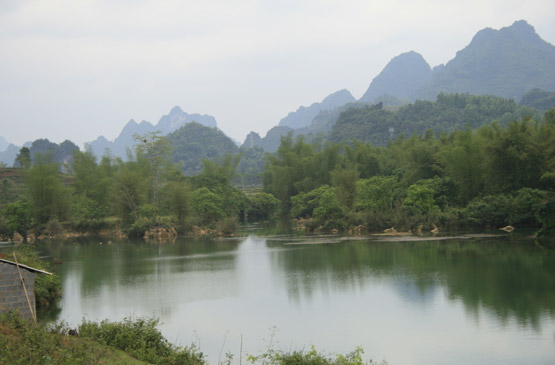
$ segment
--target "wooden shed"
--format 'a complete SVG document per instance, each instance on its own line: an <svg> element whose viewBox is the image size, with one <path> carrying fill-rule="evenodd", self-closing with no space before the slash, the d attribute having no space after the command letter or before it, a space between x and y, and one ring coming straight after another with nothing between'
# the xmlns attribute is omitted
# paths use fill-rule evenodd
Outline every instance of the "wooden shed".
<svg viewBox="0 0 555 365"><path fill-rule="evenodd" d="M0 313L6 313L12 311L18 310L20 315L24 318L36 321L36 311L34 289L34 285L35 279L38 274L42 274L51 275L51 273L33 268L28 266L4 259L0 259Z"/></svg>

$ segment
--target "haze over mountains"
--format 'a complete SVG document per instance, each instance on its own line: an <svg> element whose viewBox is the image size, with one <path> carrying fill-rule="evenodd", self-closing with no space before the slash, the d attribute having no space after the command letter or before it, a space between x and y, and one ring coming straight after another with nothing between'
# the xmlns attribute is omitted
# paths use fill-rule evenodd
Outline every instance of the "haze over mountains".
<svg viewBox="0 0 555 365"><path fill-rule="evenodd" d="M438 93L466 93L476 95L490 95L507 98L518 101L522 98L521 104L544 111L555 105L555 47L538 36L532 26L523 20L515 22L510 26L497 30L486 28L478 32L467 46L458 52L455 57L446 64L431 68L422 55L412 51L394 57L371 82L366 92L358 101L345 89L333 93L319 102L300 107L286 116L262 138L257 132L251 132L245 139L242 149L258 147L270 152L276 151L282 136L290 132L295 136L302 134L310 136L329 135L341 114L352 108L364 109L368 104L391 105L400 105L420 100L435 100ZM134 145L133 135L159 131L164 135L174 132L185 125L194 121L206 127L215 128L217 124L215 118L209 115L189 114L175 106L169 114L162 117L156 125L143 121L139 123L131 120L126 124L117 138L111 141L102 136L88 144L99 158L109 149L112 156L126 158L127 149ZM9 166L19 148L0 137L0 160ZM333 134L337 136L339 132L336 127ZM180 138L183 142L189 139Z"/></svg>
<svg viewBox="0 0 555 365"><path fill-rule="evenodd" d="M140 135L151 132L160 131L162 135L166 135L193 121L211 128L218 127L215 118L209 115L189 114L183 111L179 106L175 106L168 115L162 116L158 123L154 125L146 121L138 123L131 119L124 127L117 138L113 141L108 141L105 137L101 136L91 142L85 143L93 150L94 154L98 157L102 156L109 149L112 156L125 159L127 154L127 149L132 147L135 144L134 135Z"/></svg>
<svg viewBox="0 0 555 365"><path fill-rule="evenodd" d="M419 90L425 85L429 84L431 78L432 70L428 64L422 56L414 51L410 51L393 58L386 66L380 74L373 79L368 89L360 99L361 102L374 103L378 98L386 96L391 96L401 100L410 100L415 94Z"/></svg>
<svg viewBox="0 0 555 365"><path fill-rule="evenodd" d="M356 101L356 100L347 89L343 89L328 96L319 103L314 103L308 107L301 106L294 112L289 113L286 117L280 120L279 126L286 126L295 129L309 126L314 118L317 116L320 111L334 109L347 103Z"/></svg>
<svg viewBox="0 0 555 365"><path fill-rule="evenodd" d="M368 104L382 102L386 105L399 105L418 100L434 100L439 93L466 93L476 95L489 95L513 99L517 101L527 92L533 89L539 89L549 93L555 91L555 47L538 36L533 27L523 20L519 20L508 27L497 30L486 28L478 32L473 38L469 45L457 53L455 58L444 65L440 65L432 69L422 56L414 51L407 52L393 58L372 81L367 90L358 102ZM283 123L285 118L262 139L257 133L250 133L243 146L259 146L270 152L277 150L276 141L292 130L283 128L285 126L294 129L293 135L304 134L315 135L329 133L341 113L349 107L362 107L345 98L343 106L336 102L337 109L327 110L320 109L311 122L293 123ZM308 109L301 106L295 113L289 113L288 120ZM543 103L544 108L550 106L548 101ZM548 96L543 95L545 100L550 100Z"/></svg>

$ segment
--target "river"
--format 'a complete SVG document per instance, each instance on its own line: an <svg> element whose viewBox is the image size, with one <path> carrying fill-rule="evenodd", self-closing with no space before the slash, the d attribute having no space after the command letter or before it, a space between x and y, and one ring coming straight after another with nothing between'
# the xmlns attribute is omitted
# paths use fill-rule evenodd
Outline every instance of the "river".
<svg viewBox="0 0 555 365"><path fill-rule="evenodd" d="M63 295L56 318L75 327L83 318L94 321L156 316L161 320L160 330L171 342L180 345L196 344L214 365L229 352L234 354L235 363L245 363L246 354L261 354L271 347L278 350L309 349L312 344L325 353L347 353L361 345L367 358L396 364L555 364L555 250L537 245L529 235L507 234L447 236L443 237L389 237L353 238L333 236L275 236L249 233L246 237L227 239L180 239L173 243L151 243L143 241L102 242L98 239L37 244L43 254L56 256L63 262L55 269L63 281Z"/></svg>

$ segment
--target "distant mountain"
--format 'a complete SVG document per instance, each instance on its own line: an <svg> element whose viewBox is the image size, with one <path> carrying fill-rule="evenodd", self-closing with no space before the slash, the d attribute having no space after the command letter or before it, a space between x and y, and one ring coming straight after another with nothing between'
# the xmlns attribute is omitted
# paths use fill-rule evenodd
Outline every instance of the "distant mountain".
<svg viewBox="0 0 555 365"><path fill-rule="evenodd" d="M281 142L281 137L294 130L290 127L284 126L276 126L269 130L266 134L264 138L261 138L259 134L254 132L249 133L244 142L241 148L249 148L258 147L262 148L266 152L276 152Z"/></svg>
<svg viewBox="0 0 555 365"><path fill-rule="evenodd" d="M244 142L242 145L242 147L247 149L252 148L259 147L263 144L262 139L258 133L251 131L246 137Z"/></svg>
<svg viewBox="0 0 555 365"><path fill-rule="evenodd" d="M127 159L127 150L132 148L135 144L134 135L139 135L151 132L160 131L162 135L166 135L188 123L196 122L209 127L216 127L217 125L215 118L209 115L191 114L183 112L181 108L177 106L172 109L168 115L164 115L155 126L145 120L139 123L131 119L124 127L117 138L113 141L108 141L105 137L101 136L94 141L86 143L87 147L92 149L94 154L98 157L102 156L109 150L113 157L119 157L123 159Z"/></svg>
<svg viewBox="0 0 555 365"><path fill-rule="evenodd" d="M351 108L362 108L367 106L367 103L353 102L341 106L331 110L321 110L308 127L300 128L293 131L293 136L295 137L302 134L306 136L308 141L318 138L327 137L335 124L341 113Z"/></svg>
<svg viewBox="0 0 555 365"><path fill-rule="evenodd" d="M264 138L261 138L259 134L251 131L243 143L241 148L251 148L258 147L267 152L276 152L281 142L281 137L294 130L294 135L304 134L314 132L319 132L319 125L313 129L309 130L315 119L322 114L331 113L344 105L357 101L348 90L343 89L328 96L320 102L311 104L309 107L301 106L294 112L289 113L287 116L280 120L279 125L269 130Z"/></svg>
<svg viewBox="0 0 555 365"><path fill-rule="evenodd" d="M5 164L7 167L13 166L13 163L18 153L19 153L20 147L13 144L9 144L5 150L1 152L0 153L0 162Z"/></svg>
<svg viewBox="0 0 555 365"><path fill-rule="evenodd" d="M428 64L421 55L413 51L399 55L392 59L381 72L380 74L373 79L369 87L359 101L369 103L373 103L377 102L379 97L392 96L399 100L410 99L416 91L429 84L432 71Z"/></svg>
<svg viewBox="0 0 555 365"><path fill-rule="evenodd" d="M8 147L10 143L8 143L4 137L0 136L0 152L1 152L5 151Z"/></svg>
<svg viewBox="0 0 555 365"><path fill-rule="evenodd" d="M37 159L37 155L40 154L45 155L50 154L52 158L53 162L60 164L60 171L65 173L69 171L68 169L73 161L73 154L75 150L79 150L79 147L72 142L67 140L59 144L52 142L47 139L38 139L29 144L28 142L24 146L30 148L31 164L35 163ZM12 148L12 153L13 157L12 162L12 167L21 167L16 158L19 153L20 148L11 144Z"/></svg>
<svg viewBox="0 0 555 365"><path fill-rule="evenodd" d="M295 129L309 126L318 113L323 110L331 110L348 103L353 102L356 100L347 89L343 89L328 96L319 103L312 103L309 107L301 106L294 112L289 113L285 118L281 119L278 125L280 126L284 126Z"/></svg>
<svg viewBox="0 0 555 365"><path fill-rule="evenodd" d="M209 115L193 114L189 114L184 112L179 106L175 106L168 115L163 115L156 126L156 130L160 130L164 135L172 132L176 130L184 125L193 121L205 126L213 128L218 126L214 117Z"/></svg>
<svg viewBox="0 0 555 365"><path fill-rule="evenodd" d="M401 101L405 103L417 100L434 100L439 93L466 93L476 95L491 95L518 100L528 91L536 88L555 92L555 46L541 39L532 26L520 19L508 27L497 30L486 28L478 32L467 46L458 52L455 57L445 65L440 65L430 70L430 67L421 55L413 51L399 55L391 60L377 77L373 79L368 89L359 101L373 104L382 100L385 105L394 105Z"/></svg>
<svg viewBox="0 0 555 365"><path fill-rule="evenodd" d="M555 47L538 36L533 27L521 19L510 26L497 30L487 28L480 31L476 34L469 45L457 53L455 58L448 62L445 66L441 65L433 69L429 85L416 92L413 98L432 99L440 92L457 93L468 93L476 95L492 95L519 100L527 91L537 88L549 91L555 91Z"/></svg>
<svg viewBox="0 0 555 365"><path fill-rule="evenodd" d="M239 147L219 129L205 126L195 122L188 123L166 136L167 139L173 149L171 158L174 163L181 164L181 168L185 175L195 175L202 171L202 159L208 159L212 160L224 157L228 153L235 154L239 153Z"/></svg>

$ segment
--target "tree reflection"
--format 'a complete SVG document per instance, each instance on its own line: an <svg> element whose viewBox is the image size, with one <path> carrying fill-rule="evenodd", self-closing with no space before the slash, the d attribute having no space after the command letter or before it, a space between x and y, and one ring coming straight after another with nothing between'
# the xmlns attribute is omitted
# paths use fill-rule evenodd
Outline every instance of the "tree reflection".
<svg viewBox="0 0 555 365"><path fill-rule="evenodd" d="M376 283L389 282L403 299L424 304L441 289L450 301L463 303L468 313L478 318L481 310L492 310L500 323L505 324L514 318L521 325L539 329L542 316L547 315L555 318L555 250L536 246L531 238L514 236L511 240L503 237L410 242L381 242L366 240L351 242L296 246L292 249L271 252L271 261L274 266L274 272L284 272L288 293L291 299L298 301L303 297L310 301L315 292L330 292L332 296L355 291ZM273 241L270 245L277 245L281 243Z"/></svg>

